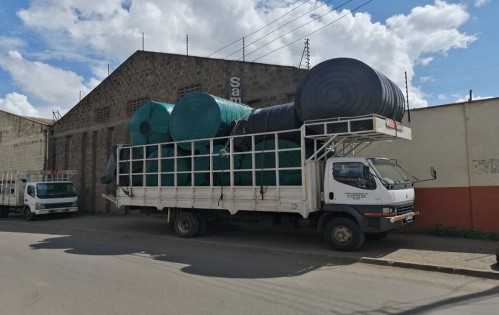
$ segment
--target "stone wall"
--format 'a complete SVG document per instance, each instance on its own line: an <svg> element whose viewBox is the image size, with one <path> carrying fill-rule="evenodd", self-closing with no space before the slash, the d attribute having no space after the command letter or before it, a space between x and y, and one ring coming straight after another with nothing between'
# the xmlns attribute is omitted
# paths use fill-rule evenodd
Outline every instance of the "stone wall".
<svg viewBox="0 0 499 315"><path fill-rule="evenodd" d="M46 131L50 126L19 116L2 111L0 111L0 172L4 171L21 170L40 170L44 169L46 156L47 140Z"/></svg>
<svg viewBox="0 0 499 315"><path fill-rule="evenodd" d="M73 180L80 194L80 207L82 211L90 213L108 213L118 211L100 195L111 192L109 186L100 184L100 177L104 174L107 161L114 144L130 143L130 136L125 127L137 109L147 100L157 101L174 104L181 96L191 91L203 91L229 100L229 78L240 77L242 89L242 102L255 108L286 103L294 100L295 89L306 70L292 67L233 61L142 51L137 51L88 95L86 96L54 125L53 143L50 163L53 168L76 169L80 172Z"/></svg>

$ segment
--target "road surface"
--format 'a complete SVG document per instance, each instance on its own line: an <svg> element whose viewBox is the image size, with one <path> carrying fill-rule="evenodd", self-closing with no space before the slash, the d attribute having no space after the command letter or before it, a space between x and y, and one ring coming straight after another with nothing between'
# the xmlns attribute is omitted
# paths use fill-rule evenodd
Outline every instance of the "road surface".
<svg viewBox="0 0 499 315"><path fill-rule="evenodd" d="M205 242L203 238L181 239L157 225L152 225L150 233L135 229L134 225L123 224L123 218L115 218L122 228L76 228L79 218L62 219L52 218L26 223L19 216L0 221L0 300L1 314L191 314L454 314L496 314L499 307L499 281L463 276L363 264L335 257L254 247L227 245L222 242ZM61 228L65 223L72 222L71 227Z"/></svg>

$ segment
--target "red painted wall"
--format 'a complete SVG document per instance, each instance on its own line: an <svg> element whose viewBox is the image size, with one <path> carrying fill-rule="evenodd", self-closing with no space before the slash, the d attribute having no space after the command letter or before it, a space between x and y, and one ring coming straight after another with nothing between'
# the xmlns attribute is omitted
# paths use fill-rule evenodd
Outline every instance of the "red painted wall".
<svg viewBox="0 0 499 315"><path fill-rule="evenodd" d="M478 187L424 188L416 188L416 208L421 214L419 220L413 227L415 229L424 229L438 224L448 227L453 227L499 233L499 186L482 186Z"/></svg>

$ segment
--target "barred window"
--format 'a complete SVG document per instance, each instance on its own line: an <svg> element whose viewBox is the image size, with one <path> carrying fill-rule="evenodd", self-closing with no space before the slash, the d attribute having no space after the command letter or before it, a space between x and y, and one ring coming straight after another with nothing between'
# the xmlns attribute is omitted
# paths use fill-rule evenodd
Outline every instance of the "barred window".
<svg viewBox="0 0 499 315"><path fill-rule="evenodd" d="M195 84L183 87L182 87L178 89L178 98L180 98L185 95L191 92L200 91L201 89L201 84Z"/></svg>
<svg viewBox="0 0 499 315"><path fill-rule="evenodd" d="M105 108L100 108L96 109L95 114L95 121L99 123L106 122L110 117L110 108L108 107L103 107Z"/></svg>
<svg viewBox="0 0 499 315"><path fill-rule="evenodd" d="M129 115L131 115L133 114L148 101L150 101L150 98L148 97L144 97L134 100L128 101L127 104L127 111Z"/></svg>

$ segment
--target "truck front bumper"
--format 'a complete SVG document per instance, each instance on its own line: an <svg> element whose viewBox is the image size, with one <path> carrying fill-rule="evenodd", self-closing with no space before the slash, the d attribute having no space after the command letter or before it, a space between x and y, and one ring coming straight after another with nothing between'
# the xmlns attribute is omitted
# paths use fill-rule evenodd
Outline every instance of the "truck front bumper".
<svg viewBox="0 0 499 315"><path fill-rule="evenodd" d="M36 210L35 213L36 215L40 215L52 213L63 213L78 212L78 207L63 207L61 208L56 208L46 209Z"/></svg>
<svg viewBox="0 0 499 315"><path fill-rule="evenodd" d="M412 211L407 213L391 217L384 217L380 218L380 220L379 225L380 223L379 231L382 232L401 228L416 221L420 213L416 211Z"/></svg>

